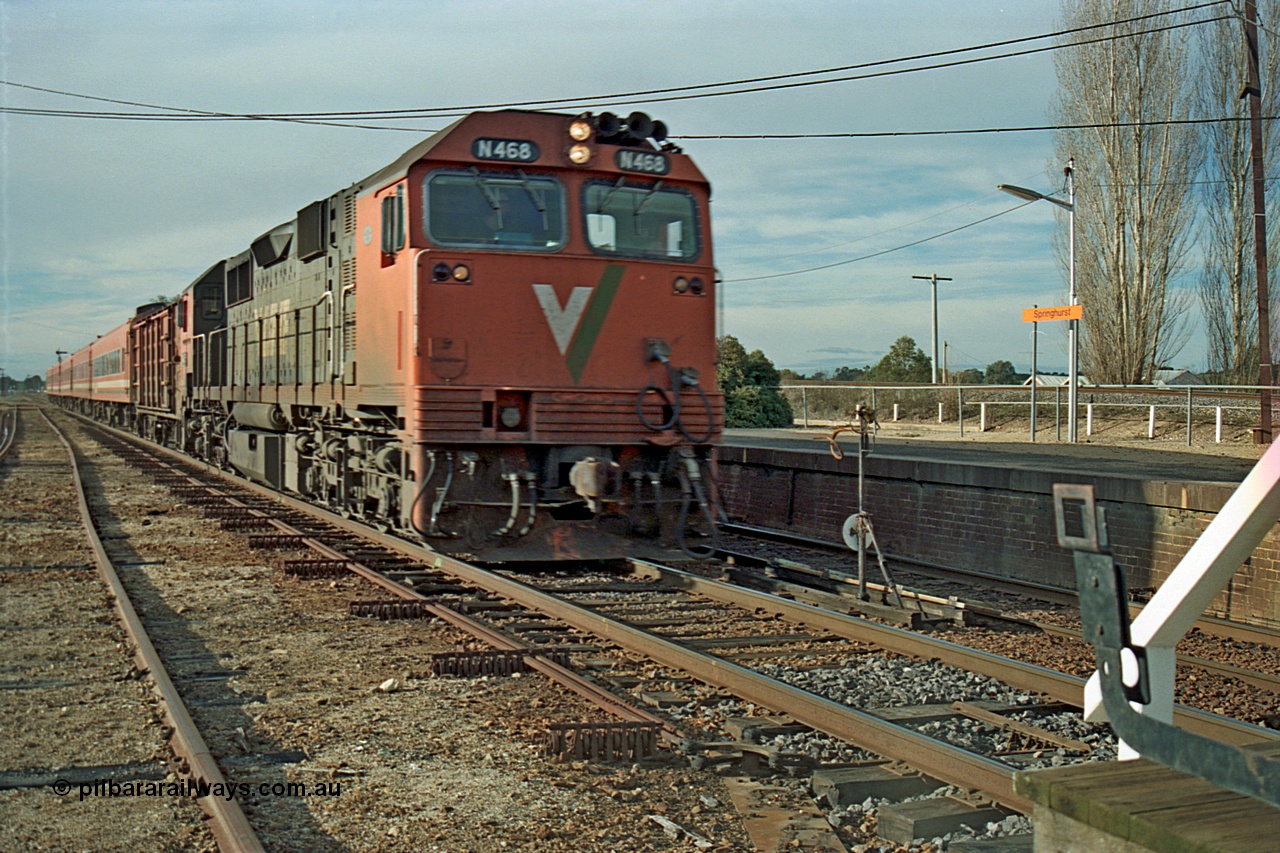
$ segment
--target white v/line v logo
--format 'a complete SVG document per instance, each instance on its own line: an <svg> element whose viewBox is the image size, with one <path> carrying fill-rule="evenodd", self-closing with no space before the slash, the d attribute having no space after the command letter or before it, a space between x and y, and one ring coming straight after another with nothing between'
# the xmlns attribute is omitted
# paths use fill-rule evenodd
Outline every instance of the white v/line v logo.
<svg viewBox="0 0 1280 853"><path fill-rule="evenodd" d="M565 355L583 315L594 288L586 286L575 286L562 308L553 286L549 284L532 284L533 288L561 354Z"/></svg>

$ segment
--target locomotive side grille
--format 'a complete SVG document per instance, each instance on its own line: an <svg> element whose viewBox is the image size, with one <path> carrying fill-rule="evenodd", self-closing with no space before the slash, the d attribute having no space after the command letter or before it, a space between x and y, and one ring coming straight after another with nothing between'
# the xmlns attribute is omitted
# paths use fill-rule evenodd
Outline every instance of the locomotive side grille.
<svg viewBox="0 0 1280 853"><path fill-rule="evenodd" d="M658 434L642 426L637 417L635 391L582 391L564 392L542 391L531 394L533 429L532 442L570 444L599 443L642 443ZM484 406L480 389L421 386L416 395L417 437L419 441L482 441ZM708 431L707 412L697 395L686 394L682 401L681 423L690 434L699 437ZM718 394L711 394L712 416L717 424L723 420L723 397ZM655 403L646 407L646 417L653 423L661 423L663 414Z"/></svg>
<svg viewBox="0 0 1280 853"><path fill-rule="evenodd" d="M424 441L476 440L482 423L483 409L480 391L475 389L458 389L427 387L418 387L416 395L415 411L417 427L417 440Z"/></svg>
<svg viewBox="0 0 1280 853"><path fill-rule="evenodd" d="M614 442L643 442L656 434L640 424L636 411L636 394L632 392L576 392L566 395L543 391L533 396L537 440L561 443L583 443L587 441ZM687 431L696 436L704 435L708 429L707 412L696 395L685 395L681 419ZM723 416L722 398L718 394L711 396L712 415L719 423ZM656 406L653 412L646 411L646 416L653 421L660 421Z"/></svg>
<svg viewBox="0 0 1280 853"><path fill-rule="evenodd" d="M356 226L356 205L354 193L348 193L344 200L344 233L349 234L354 233Z"/></svg>

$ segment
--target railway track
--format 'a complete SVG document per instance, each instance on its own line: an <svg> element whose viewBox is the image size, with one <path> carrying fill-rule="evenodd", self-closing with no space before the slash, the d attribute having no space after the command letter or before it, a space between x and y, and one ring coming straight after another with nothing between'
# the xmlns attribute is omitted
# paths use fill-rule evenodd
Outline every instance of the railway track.
<svg viewBox="0 0 1280 853"><path fill-rule="evenodd" d="M1093 671L1093 652L1081 639L1074 591L933 565L922 568L915 562L894 556L894 575L906 588L907 607L897 613L901 619L928 614L939 628L950 622L972 627L945 636L1011 657L1022 657L1084 676ZM1178 701L1255 723L1280 724L1280 672L1276 655L1280 634L1265 628L1203 619L1179 647L1179 665L1183 672ZM789 547L763 554L722 553L740 582L791 594L795 589L836 609L863 608L856 598L856 582L844 572L849 564L829 555L833 552L850 553L842 546L749 527L731 526L742 538L736 548L743 551L753 539L784 543ZM879 596L879 588L872 583L872 592Z"/></svg>
<svg viewBox="0 0 1280 853"><path fill-rule="evenodd" d="M976 787L1005 808L1028 810L1030 805L1012 791L1013 767L818 695L619 620L503 574L492 572L439 555L424 556L423 549L238 480L234 488L198 482L189 463L156 463L178 498L198 503L222 519L224 527L244 531L252 548L311 549L310 558L285 562L285 569L302 576L323 577L355 573L398 599L354 602L352 614L388 617L435 617L466 631L502 652L518 654L524 666L547 672L584 696L602 692L557 662L556 644L521 640L511 631L511 622L532 622L535 636L548 616L583 634L571 650L599 654L601 640L647 658L677 674L729 691L745 702L786 713L792 721L907 763L942 784L949 781L970 791ZM570 750L570 756L606 754L613 750L635 755L644 750L643 738L688 741L687 733L651 713L620 702L606 692L598 703L623 720L613 726L571 725L547 738ZM257 493L286 507L283 512L237 497L234 493ZM949 805L985 816L1006 814L976 810L971 804L958 799ZM653 592L655 584L639 583L638 588Z"/></svg>
<svg viewBox="0 0 1280 853"><path fill-rule="evenodd" d="M885 553L885 560L915 578L932 579L956 586L946 588L966 592L975 591L1005 593L1048 604L1078 608L1077 590L920 560L899 554ZM844 544L747 525L725 524L721 530L753 540L771 541L798 547L810 553L821 552L847 554L850 550ZM1192 627L1204 634L1241 642L1280 646L1280 630L1228 621L1209 617L1201 617ZM1133 616L1142 610L1142 602L1131 602L1130 611Z"/></svg>
<svg viewBox="0 0 1280 853"><path fill-rule="evenodd" d="M468 679L432 678L432 656L461 661L460 672L486 656L456 651L480 643L446 620L381 622L349 616L349 604L370 598L368 585L354 573L309 584L282 572L295 559L313 564L327 556L257 546L290 544L284 531L253 530L260 505L281 512L276 504L239 490L230 503L155 459L135 458L108 436L77 440L91 447L95 511L114 513L106 548L138 550L124 581L161 594L139 605L145 621L160 613L158 629L197 633L203 638L205 658L161 642L176 651L179 687L195 696L196 721L217 725L209 741L232 782L341 782L341 797L248 797L243 805L268 850L490 849L498 832L510 851L556 849L572 842L583 853L604 853L634 840L640 849L662 849L665 827L645 817L650 813L700 827L732 850L747 844L730 798L721 785L668 754L600 767L575 759L621 738L611 716L542 678L536 670L548 657L501 679L502 661ZM355 535L330 540L371 561L376 554ZM555 733L569 748L565 761L546 762L547 739ZM132 540L138 526L157 531L157 553ZM657 733L647 718L628 728ZM585 689L606 695L582 678Z"/></svg>
<svg viewBox="0 0 1280 853"><path fill-rule="evenodd" d="M1080 702L1081 679L900 630L648 563L633 561L627 581L533 583L433 554L424 562L422 549L236 479L234 488L200 482L188 464L164 461L156 468L182 499L198 502L226 526L246 533L254 547L309 548L312 555L284 566L300 576L342 577L354 573L396 597L352 602L352 614L391 617L435 617L490 645L499 654L465 655L447 666L491 673L504 660L548 674L622 721L615 724L564 725L547 735L548 748L581 756L615 752L638 757L657 739L687 745L691 737L712 737L696 759L703 764L732 760L785 762L797 759L785 749L743 746L746 732L819 732L912 767L911 778L929 778L981 793L1004 808L1025 811L1030 806L1012 792L1012 772L1037 757L1068 760L1092 753L1106 755L1104 739L1091 735L1092 745L1035 724ZM1036 706L1029 695L944 708L910 705L869 714L786 681L805 682L804 672L836 670L833 661L851 656L864 663L873 647L918 660L936 659L1005 684L1012 690L1046 695L1053 704ZM631 691L651 704L710 705L727 702L728 711L712 714L737 740L700 729L686 730L665 716L617 699L617 693L634 686L627 655L646 657L663 672L650 682L687 685L690 679L713 688ZM1267 736L1261 729L1188 709L1179 709L1180 724L1233 743ZM821 747L826 753L851 757L829 742ZM946 807L974 810L962 797ZM563 666L573 656L583 676ZM968 749L943 742L945 737L968 742ZM614 692L600 690L593 682L613 683ZM785 718L760 714L761 708L785 713ZM1002 759L980 752L1005 749Z"/></svg>
<svg viewBox="0 0 1280 853"><path fill-rule="evenodd" d="M66 554L76 555L65 567L5 565L5 620L24 653L3 656L16 677L5 684L12 703L6 727L12 729L10 743L20 742L29 752L6 755L7 770L0 774L0 787L17 792L18 808L41 805L25 793L48 785L57 797L82 803L125 788L170 791L158 808L128 808L135 818L168 826L169 833L199 849L204 831L199 819L182 806L183 798L195 802L208 818L208 828L222 851L263 851L237 802L219 795L228 785L177 691L120 580L117 567L105 549L87 499L76 454L61 432L41 413L45 435L32 442L34 458L20 470L12 465L0 486L11 501L36 504L11 521L48 528L45 536L60 536ZM79 564L81 556L95 569L133 654L134 673L147 679L160 721L152 722L150 705L116 677L121 662L114 631L104 625L93 603L104 597ZM61 491L72 497L79 515L80 543L68 522L65 503L56 509L30 500L32 486ZM136 737L140 743L132 749L76 738L75 727L86 725ZM166 739L176 761L170 767L155 760L144 744ZM34 727L11 721L33 722L32 709L40 707L66 724ZM36 463L43 468L35 474L44 484L19 482ZM16 433L17 408L11 409L9 439ZM48 739L59 730L75 747ZM75 694L99 700L87 710ZM56 438L65 456L60 461L49 437ZM41 424L27 424L28 432L39 432ZM100 811L93 802L84 811ZM145 833L135 841L146 844ZM168 736L160 737L160 723Z"/></svg>
<svg viewBox="0 0 1280 853"><path fill-rule="evenodd" d="M932 723L957 718L980 723L1042 747L1033 752L1082 751L1077 740L1056 735L1027 722L1000 716L997 711L1019 711L1027 719L1062 708L1019 708L1011 702L901 713L868 714L730 659L742 652L768 659L774 673L786 671L779 659L788 644L801 646L797 658L812 658L812 646L834 643L826 660L852 655L862 658L871 645L920 660L938 658L1060 703L1079 703L1081 680L927 638L650 564L632 563L636 577L630 586L611 581L607 589L550 590L438 555L424 562L422 549L277 495L269 497L288 508L286 520L274 509L235 497L227 488L200 484L187 467L164 461L168 479L185 499L197 501L224 517L223 525L247 532L256 547L310 548L314 556L285 565L299 575L341 576L353 572L397 598L353 603L353 614L434 617L466 631L525 666L549 674L623 721L610 726L569 726L547 739L580 755L612 750L639 755L649 738L686 742L690 733L591 684L622 668L616 659L602 658L601 640L653 661L680 679L691 678L735 696L741 702L785 713L788 726L797 724L906 764L935 780L979 791L1004 808L1026 811L1030 806L1012 791L1012 774L1021 762L998 759L954 746L900 721ZM709 604L740 611L735 619L760 628L759 612L805 626L802 634L749 632L708 623ZM1230 741L1257 739L1256 729L1182 708L1183 721ZM595 656L596 676L576 676L555 652L558 646L568 654ZM723 635L661 637L663 629L693 623ZM739 743L712 746L701 760L715 762L744 747ZM607 610L685 613L627 620L608 615ZM666 596L666 602L635 599L599 602L591 595ZM270 492L236 480L236 491ZM548 616L567 627L550 629ZM327 515L321 528L308 520ZM485 668L474 656L466 666ZM963 734L974 726L950 726ZM726 647L740 652L711 654ZM568 599L586 594L586 602Z"/></svg>

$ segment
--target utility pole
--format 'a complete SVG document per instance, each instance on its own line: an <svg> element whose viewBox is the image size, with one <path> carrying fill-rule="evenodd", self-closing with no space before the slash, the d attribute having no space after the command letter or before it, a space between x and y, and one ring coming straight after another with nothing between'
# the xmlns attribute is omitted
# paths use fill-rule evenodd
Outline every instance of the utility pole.
<svg viewBox="0 0 1280 853"><path fill-rule="evenodd" d="M952 278L940 277L935 273L928 276L912 276L913 279L930 281L932 288L932 384L938 385L938 329L937 306L937 282L942 281L952 281Z"/></svg>
<svg viewBox="0 0 1280 853"><path fill-rule="evenodd" d="M1270 444L1272 440L1272 364L1269 308L1265 210L1265 175L1263 165L1261 98L1261 85L1257 28L1257 13L1255 0L1244 0L1245 35L1248 69L1248 81L1241 96L1249 99L1251 139L1251 162L1253 185L1255 248L1258 310L1260 410L1260 443Z"/></svg>

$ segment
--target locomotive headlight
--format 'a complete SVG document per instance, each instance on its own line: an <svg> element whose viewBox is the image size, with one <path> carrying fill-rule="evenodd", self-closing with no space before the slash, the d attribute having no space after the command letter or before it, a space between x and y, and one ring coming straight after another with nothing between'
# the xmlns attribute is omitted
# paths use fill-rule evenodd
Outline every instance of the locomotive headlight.
<svg viewBox="0 0 1280 853"><path fill-rule="evenodd" d="M590 138L592 131L592 125L588 120L580 118L574 120L569 127L568 133L571 139L577 142L584 142Z"/></svg>
<svg viewBox="0 0 1280 853"><path fill-rule="evenodd" d="M592 154L592 149L586 144L579 143L574 145L569 149L568 154L570 162L576 165L584 165L590 161Z"/></svg>
<svg viewBox="0 0 1280 853"><path fill-rule="evenodd" d="M673 289L675 293L680 294L686 293L689 289L690 285L689 280L682 276L678 276L673 283Z"/></svg>
<svg viewBox="0 0 1280 853"><path fill-rule="evenodd" d="M471 276L471 272L469 268L466 264L457 264L452 271L452 276L455 281L464 282L469 280Z"/></svg>

